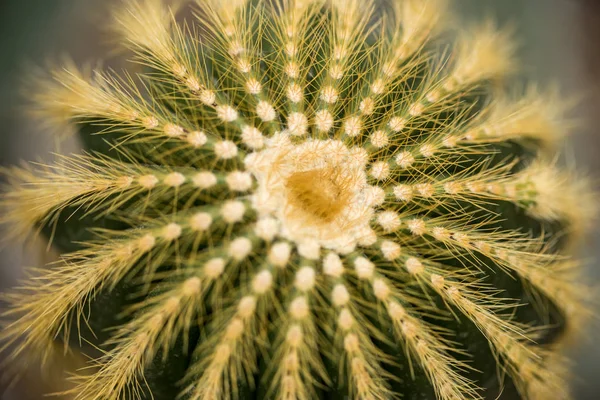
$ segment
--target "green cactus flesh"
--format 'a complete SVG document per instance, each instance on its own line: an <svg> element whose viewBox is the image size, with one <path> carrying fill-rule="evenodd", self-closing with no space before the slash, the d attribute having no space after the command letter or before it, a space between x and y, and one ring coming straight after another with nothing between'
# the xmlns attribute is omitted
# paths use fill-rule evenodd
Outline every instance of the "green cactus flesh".
<svg viewBox="0 0 600 400"><path fill-rule="evenodd" d="M71 393L77 400L122 399L473 399L494 398L569 399L568 370L560 346L587 314L588 290L577 278L579 263L568 255L591 214L587 185L554 165L556 145L569 127L561 115L565 105L554 95L529 87L520 93L507 85L516 69L511 37L491 23L460 27L443 0L394 0L380 11L371 0L198 1L192 24L177 24L174 10L157 0L129 0L114 13L114 29L133 52L139 73L122 77L98 70L91 74L70 65L35 83L34 112L52 124L76 124L87 153L59 157L54 164L12 169L0 204L6 211L3 220L19 238L41 229L63 256L39 272L5 297L9 304L0 344L13 364L50 366L56 341L93 359L91 368L77 372Z"/></svg>

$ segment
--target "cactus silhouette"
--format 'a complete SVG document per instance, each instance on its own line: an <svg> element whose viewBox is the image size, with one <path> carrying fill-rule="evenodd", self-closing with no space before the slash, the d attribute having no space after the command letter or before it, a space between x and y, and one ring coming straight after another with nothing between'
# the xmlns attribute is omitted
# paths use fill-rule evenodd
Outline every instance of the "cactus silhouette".
<svg viewBox="0 0 600 400"><path fill-rule="evenodd" d="M77 372L72 393L76 399L392 399L489 399L510 393L525 399L569 399L567 362L561 354L561 344L587 315L590 291L578 278L579 261L570 256L594 211L587 183L556 166L556 147L571 125L563 116L567 105L555 92L507 85L517 69L511 35L490 22L460 26L443 0L391 0L380 8L371 0L198 0L192 24L175 20L179 8L156 0L130 0L115 10L113 29L135 56L136 74L83 70L69 64L33 82L33 112L52 126L76 125L87 151L81 155L59 156L54 164L11 168L1 202L4 222L17 239L43 232L62 253L60 260L36 272L5 298L9 305L0 339L9 363L50 367L57 342L92 357L90 368Z"/></svg>

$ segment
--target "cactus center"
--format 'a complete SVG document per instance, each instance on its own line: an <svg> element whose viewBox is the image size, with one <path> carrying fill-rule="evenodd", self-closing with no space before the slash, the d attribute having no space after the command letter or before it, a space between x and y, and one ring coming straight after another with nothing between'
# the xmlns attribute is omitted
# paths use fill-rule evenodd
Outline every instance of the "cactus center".
<svg viewBox="0 0 600 400"><path fill-rule="evenodd" d="M296 210L304 212L307 219L311 219L313 223L330 223L343 209L347 207L351 194L347 187L348 181L339 168L321 168L307 171L302 171L294 173L287 179L286 186L288 193L290 206Z"/></svg>
<svg viewBox="0 0 600 400"><path fill-rule="evenodd" d="M279 235L297 243L316 241L320 246L345 253L353 250L363 236L371 232L370 223L373 211L369 196L366 171L366 159L358 149L346 147L341 141L307 139L300 142L293 142L291 137L282 132L269 139L265 149L251 154L245 160L247 170L252 173L259 185L252 197L253 208L262 216L273 216L280 222Z"/></svg>

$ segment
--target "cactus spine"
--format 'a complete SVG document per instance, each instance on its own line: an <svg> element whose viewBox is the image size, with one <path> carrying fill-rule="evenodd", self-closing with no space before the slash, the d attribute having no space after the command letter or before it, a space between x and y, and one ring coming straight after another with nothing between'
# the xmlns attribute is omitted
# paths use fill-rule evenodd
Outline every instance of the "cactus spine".
<svg viewBox="0 0 600 400"><path fill-rule="evenodd" d="M73 349L90 340L102 349L91 370L79 373L72 394L79 400L158 398L212 399L433 398L444 400L495 398L502 387L515 386L522 399L569 399L565 361L560 354L560 341L585 318L589 290L577 280L578 262L568 255L574 238L580 238L593 211L587 185L554 165L556 144L569 127L561 115L565 104L533 87L518 95L504 84L516 68L510 35L489 23L457 28L444 0L394 0L379 13L371 0L198 1L194 25L179 25L162 0L129 0L115 12L114 26L144 72L123 78L100 70L90 74L73 66L55 70L51 79L36 81L35 113L53 123L76 123L89 152L59 158L55 164L11 169L1 204L6 211L3 220L19 238L39 230L51 234L64 256L7 296L10 307L0 338L11 362L50 361L56 340ZM169 373L176 375L170 383L159 383Z"/></svg>

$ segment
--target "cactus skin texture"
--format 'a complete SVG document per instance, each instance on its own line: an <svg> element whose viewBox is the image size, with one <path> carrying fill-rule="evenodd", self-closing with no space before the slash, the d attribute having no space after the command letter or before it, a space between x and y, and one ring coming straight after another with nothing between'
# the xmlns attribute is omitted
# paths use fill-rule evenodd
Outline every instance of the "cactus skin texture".
<svg viewBox="0 0 600 400"><path fill-rule="evenodd" d="M518 91L505 84L517 69L511 35L490 23L459 25L443 0L391 0L380 10L373 1L355 0L198 0L192 24L179 24L173 16L179 11L157 0L130 0L115 10L114 29L134 54L139 73L118 77L110 72L79 70L71 64L35 81L34 112L52 126L76 125L88 152L82 155L60 156L54 164L10 169L1 204L5 212L2 220L18 238L42 231L62 253L60 260L41 270L4 298L9 304L0 344L11 364L51 366L56 341L93 357L91 368L76 373L72 394L77 400L124 399L481 399L486 398L569 399L567 363L560 348L587 316L590 290L578 279L579 262L570 256L594 212L587 183L555 165L557 145L571 126L562 116L567 105L553 92L544 93L533 86Z"/></svg>

